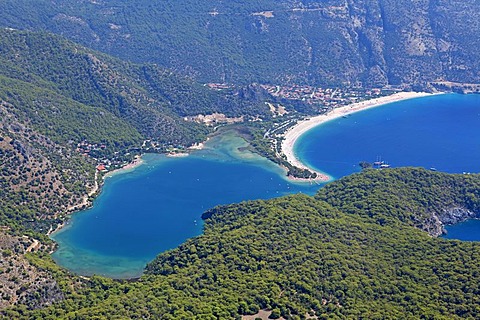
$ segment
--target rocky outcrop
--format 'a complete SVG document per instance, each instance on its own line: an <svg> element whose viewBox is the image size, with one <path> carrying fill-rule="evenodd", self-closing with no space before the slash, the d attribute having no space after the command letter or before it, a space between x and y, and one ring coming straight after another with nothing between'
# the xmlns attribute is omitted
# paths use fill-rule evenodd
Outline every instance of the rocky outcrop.
<svg viewBox="0 0 480 320"><path fill-rule="evenodd" d="M479 217L480 213L476 212L473 212L463 207L453 207L451 208L445 209L445 210L441 216L440 215L440 220L441 220L443 224L449 225L454 224L465 221L465 220Z"/></svg>
<svg viewBox="0 0 480 320"><path fill-rule="evenodd" d="M436 237L446 233L444 226L447 225L451 225L459 223L469 219L474 219L480 217L480 212L474 212L464 207L458 206L446 208L442 212L438 213L433 213L429 219L425 219L425 223L421 228L426 231L431 235Z"/></svg>

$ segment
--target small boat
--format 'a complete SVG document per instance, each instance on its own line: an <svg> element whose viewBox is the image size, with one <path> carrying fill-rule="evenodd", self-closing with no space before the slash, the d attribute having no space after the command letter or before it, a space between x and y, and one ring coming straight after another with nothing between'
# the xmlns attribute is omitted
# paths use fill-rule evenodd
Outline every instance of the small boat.
<svg viewBox="0 0 480 320"><path fill-rule="evenodd" d="M375 167L379 167L385 163L385 162L381 160L381 157L377 156L377 158L375 162L373 162L373 164Z"/></svg>
<svg viewBox="0 0 480 320"><path fill-rule="evenodd" d="M437 171L437 169L433 167L432 166L429 170L433 171Z"/></svg>
<svg viewBox="0 0 480 320"><path fill-rule="evenodd" d="M390 165L385 163L382 163L380 166L380 168L390 168Z"/></svg>

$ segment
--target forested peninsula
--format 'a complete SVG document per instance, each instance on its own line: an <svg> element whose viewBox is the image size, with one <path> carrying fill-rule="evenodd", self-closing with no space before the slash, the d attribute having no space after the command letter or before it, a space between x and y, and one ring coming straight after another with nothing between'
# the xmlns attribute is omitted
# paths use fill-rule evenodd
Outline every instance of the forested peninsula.
<svg viewBox="0 0 480 320"><path fill-rule="evenodd" d="M204 234L188 241L176 249L161 254L147 266L146 275L135 281L116 281L99 277L79 278L59 268L44 254L30 254L26 256L35 267L52 275L61 290L64 298L48 307L34 310L22 304L3 311L4 317L56 319L127 317L132 318L195 319L233 319L265 310L273 318L297 319L368 318L427 318L444 319L477 318L479 314L478 260L480 256L479 243L454 241L433 237L429 234L432 218L458 208L478 215L480 203L480 176L447 174L412 168L369 170L328 184L313 197L299 194L265 201L252 201L214 208L204 213L205 225Z"/></svg>

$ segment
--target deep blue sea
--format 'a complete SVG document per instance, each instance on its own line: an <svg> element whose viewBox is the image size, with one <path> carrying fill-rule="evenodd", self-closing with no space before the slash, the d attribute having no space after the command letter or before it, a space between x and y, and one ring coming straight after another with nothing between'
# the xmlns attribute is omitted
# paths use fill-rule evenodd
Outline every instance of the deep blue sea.
<svg viewBox="0 0 480 320"><path fill-rule="evenodd" d="M295 153L305 163L338 178L361 170L358 164L362 161L373 162L380 159L389 163L392 167L407 166L418 166L453 173L480 173L480 95L468 95L448 94L399 102L353 114L345 118L336 119L311 130L301 137L295 146ZM470 220L463 223L446 227L448 233L445 238L473 241L480 241L480 220Z"/></svg>
<svg viewBox="0 0 480 320"><path fill-rule="evenodd" d="M313 129L302 136L295 145L295 153L304 162L337 178L359 171L359 162L364 161L373 162L381 158L393 167L406 166L419 166L452 173L473 172L480 172L480 95L467 95L449 94L408 100L353 114L347 117L334 120Z"/></svg>
<svg viewBox="0 0 480 320"><path fill-rule="evenodd" d="M480 220L472 219L459 223L455 225L447 226L444 228L447 230L447 234L442 237L450 239L456 239L466 241L480 241Z"/></svg>
<svg viewBox="0 0 480 320"><path fill-rule="evenodd" d="M301 192L308 194L314 194L320 186L307 184L294 184L285 179L283 171L272 163L248 152L240 152L238 148L244 146L244 141L229 134L211 139L207 144L207 148L184 158L168 158L157 155L145 155L145 164L132 171L107 178L101 194L95 201L93 208L74 214L68 226L52 236L60 247L52 256L59 264L77 273L85 275L98 274L116 278L126 278L139 276L147 262L151 261L157 254L177 246L189 238L199 235L202 230L201 213L216 205L232 203L252 199L263 199ZM311 130L301 137L295 146L296 155L309 165L338 178L359 171L359 161L372 162L380 158L395 167L400 166L421 166L448 172L480 172L480 96L450 94L404 101L353 114L349 117L336 119ZM480 222L472 221L466 223L469 229L462 229L463 223L449 228L449 236L459 239L480 240Z"/></svg>

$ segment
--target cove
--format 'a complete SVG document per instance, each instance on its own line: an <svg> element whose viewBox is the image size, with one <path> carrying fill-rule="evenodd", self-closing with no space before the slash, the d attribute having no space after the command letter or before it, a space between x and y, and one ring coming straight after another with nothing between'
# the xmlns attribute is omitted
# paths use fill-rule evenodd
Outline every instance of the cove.
<svg viewBox="0 0 480 320"><path fill-rule="evenodd" d="M300 192L312 195L318 189L319 185L306 183L293 183L285 178L283 170L269 161L247 151L240 152L239 148L247 146L243 139L227 134L210 139L205 149L183 158L170 158L163 156L150 154L143 157L145 163L130 172L122 173L106 179L101 193L91 209L75 213L67 226L51 236L58 244L58 249L53 255L54 260L60 265L78 274L85 275L97 274L115 278L131 278L140 276L146 264L160 253L176 247L187 239L201 234L202 230L201 216L203 212L217 205L234 203L252 199L265 199Z"/></svg>
<svg viewBox="0 0 480 320"><path fill-rule="evenodd" d="M272 163L247 151L238 151L246 145L243 140L231 134L212 138L206 148L185 158L168 158L157 155L146 155L144 164L133 171L117 175L107 179L100 195L95 201L93 208L73 215L68 226L52 236L60 247L52 256L58 264L76 273L84 275L98 274L116 278L130 278L140 276L145 265L161 252L174 248L189 238L199 235L202 231L201 214L215 205L233 203L251 199L263 199L301 192L311 195L319 189L319 185L295 184L285 179L283 170ZM421 166L454 173L477 172L480 165L480 96L449 94L403 101L364 111L330 121L305 133L294 146L297 157L306 164L337 178L360 171L359 162L363 161L374 162L379 156L393 166Z"/></svg>
<svg viewBox="0 0 480 320"><path fill-rule="evenodd" d="M331 175L336 178L360 171L358 164L362 161L373 162L380 158L394 167L405 166L420 166L450 173L478 173L480 169L480 95L448 94L403 101L356 113L344 118L338 118L313 129L304 134L294 146L295 155L307 165ZM462 223L445 227L448 233L445 238L469 241L480 241L480 220L469 220Z"/></svg>

